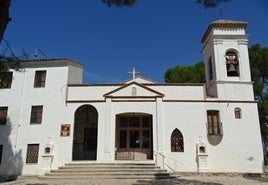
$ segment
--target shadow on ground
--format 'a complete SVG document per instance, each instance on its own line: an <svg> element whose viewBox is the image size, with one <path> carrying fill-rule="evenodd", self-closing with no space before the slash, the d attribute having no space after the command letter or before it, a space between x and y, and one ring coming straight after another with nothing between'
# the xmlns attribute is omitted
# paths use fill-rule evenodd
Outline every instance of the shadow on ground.
<svg viewBox="0 0 268 185"><path fill-rule="evenodd" d="M0 183L9 182L17 180L17 176L0 176Z"/></svg>
<svg viewBox="0 0 268 185"><path fill-rule="evenodd" d="M139 180L135 183L132 185L221 185L223 184L210 182L205 182L194 180L189 180L177 178L173 179L160 179L144 180Z"/></svg>

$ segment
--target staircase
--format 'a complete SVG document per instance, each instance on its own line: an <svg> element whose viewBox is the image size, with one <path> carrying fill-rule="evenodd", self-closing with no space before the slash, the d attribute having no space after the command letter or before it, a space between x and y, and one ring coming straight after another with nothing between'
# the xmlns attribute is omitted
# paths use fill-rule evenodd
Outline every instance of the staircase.
<svg viewBox="0 0 268 185"><path fill-rule="evenodd" d="M120 163L69 163L62 167L57 170L52 170L51 172L47 173L43 176L40 176L40 178L45 179L103 179L159 179L176 178L176 176L166 170L161 169L153 164L142 164Z"/></svg>

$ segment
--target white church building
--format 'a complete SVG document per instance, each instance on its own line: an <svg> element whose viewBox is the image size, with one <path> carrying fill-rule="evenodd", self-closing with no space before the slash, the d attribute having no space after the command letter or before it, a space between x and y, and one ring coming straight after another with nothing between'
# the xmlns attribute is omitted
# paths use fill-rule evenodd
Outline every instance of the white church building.
<svg viewBox="0 0 268 185"><path fill-rule="evenodd" d="M21 63L22 67L21 71L9 71L10 80L0 81L0 175L20 174L27 175L37 175L60 167L67 163L83 162L88 163L133 163L138 162L151 163L174 172L210 172L263 173L263 154L258 114L257 103L254 99L253 84L251 80L248 50L248 35L244 32L247 26L246 22L223 20L218 20L209 25L202 39L206 76L206 84L179 84L159 83L136 75L135 69L131 79L120 83L94 84L82 84L82 64L66 59L57 59L25 61Z"/></svg>

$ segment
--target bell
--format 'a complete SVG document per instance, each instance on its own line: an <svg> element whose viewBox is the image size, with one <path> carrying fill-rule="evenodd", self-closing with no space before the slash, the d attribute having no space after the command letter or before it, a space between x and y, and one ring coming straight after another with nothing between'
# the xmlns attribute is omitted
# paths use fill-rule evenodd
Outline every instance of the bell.
<svg viewBox="0 0 268 185"><path fill-rule="evenodd" d="M236 68L234 64L230 64L228 67L227 74L228 72L228 76L237 76L238 73L237 72Z"/></svg>
<svg viewBox="0 0 268 185"><path fill-rule="evenodd" d="M228 68L228 73L231 72L236 72L236 69L234 64L230 64Z"/></svg>

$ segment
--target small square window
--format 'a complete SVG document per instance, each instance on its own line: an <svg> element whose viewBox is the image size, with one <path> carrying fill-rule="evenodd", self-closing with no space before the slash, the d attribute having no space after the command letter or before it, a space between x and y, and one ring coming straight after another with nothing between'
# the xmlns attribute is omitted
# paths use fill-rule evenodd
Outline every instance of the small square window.
<svg viewBox="0 0 268 185"><path fill-rule="evenodd" d="M7 115L8 107L0 107L0 125L5 125L7 120Z"/></svg>
<svg viewBox="0 0 268 185"><path fill-rule="evenodd" d="M45 87L46 75L46 71L37 71L35 72L35 76L34 87L36 88L41 87Z"/></svg>
<svg viewBox="0 0 268 185"><path fill-rule="evenodd" d="M42 120L42 118L43 106L32 106L31 114L31 118L30 123L33 124L41 124Z"/></svg>

